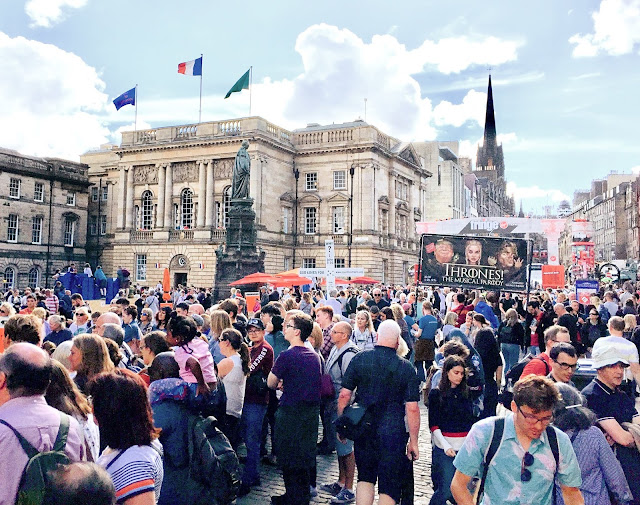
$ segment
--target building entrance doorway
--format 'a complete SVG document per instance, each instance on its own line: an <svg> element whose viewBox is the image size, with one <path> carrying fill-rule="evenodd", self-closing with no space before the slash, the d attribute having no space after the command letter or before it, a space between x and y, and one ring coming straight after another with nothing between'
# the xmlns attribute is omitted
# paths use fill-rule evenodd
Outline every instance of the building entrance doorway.
<svg viewBox="0 0 640 505"><path fill-rule="evenodd" d="M177 272L175 273L174 274L174 284L173 282L174 287L178 287L178 285L186 286L187 282L187 273Z"/></svg>

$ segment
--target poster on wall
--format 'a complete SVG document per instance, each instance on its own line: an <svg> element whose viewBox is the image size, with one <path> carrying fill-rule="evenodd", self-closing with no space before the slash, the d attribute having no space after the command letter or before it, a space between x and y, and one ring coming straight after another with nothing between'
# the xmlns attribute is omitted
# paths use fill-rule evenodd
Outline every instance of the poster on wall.
<svg viewBox="0 0 640 505"><path fill-rule="evenodd" d="M526 291L528 266L530 262L528 241L521 239L430 234L423 234L421 240L420 263L421 267L420 284L469 288L479 288L489 290Z"/></svg>
<svg viewBox="0 0 640 505"><path fill-rule="evenodd" d="M582 304L586 305L590 303L590 297L597 294L599 290L600 286L599 281L591 279L578 279L575 283L576 295L576 299Z"/></svg>

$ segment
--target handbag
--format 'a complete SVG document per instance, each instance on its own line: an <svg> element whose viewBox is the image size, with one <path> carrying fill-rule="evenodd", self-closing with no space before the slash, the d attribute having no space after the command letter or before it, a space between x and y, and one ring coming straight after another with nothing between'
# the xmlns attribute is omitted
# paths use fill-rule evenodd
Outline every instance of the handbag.
<svg viewBox="0 0 640 505"><path fill-rule="evenodd" d="M247 377L246 382L246 391L252 394L257 396L261 396L266 394L268 390L267 380L261 369L258 372L252 373Z"/></svg>
<svg viewBox="0 0 640 505"><path fill-rule="evenodd" d="M321 389L320 393L322 399L333 399L335 396L335 390L331 376L327 373L323 373L321 376Z"/></svg>
<svg viewBox="0 0 640 505"><path fill-rule="evenodd" d="M374 418L371 406L366 406L358 403L354 403L345 408L342 415L335 421L336 429L337 433L343 438L351 440L356 440L367 436L372 430L374 422Z"/></svg>

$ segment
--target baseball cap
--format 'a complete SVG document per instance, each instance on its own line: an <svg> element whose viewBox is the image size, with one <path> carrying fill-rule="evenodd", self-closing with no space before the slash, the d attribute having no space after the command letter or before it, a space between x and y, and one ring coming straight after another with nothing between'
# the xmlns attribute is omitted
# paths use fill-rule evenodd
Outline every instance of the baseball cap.
<svg viewBox="0 0 640 505"><path fill-rule="evenodd" d="M621 351L614 343L604 342L600 344L602 345L594 346L592 354L593 364L593 368L598 369L618 363L622 363L628 366L629 362L625 355Z"/></svg>
<svg viewBox="0 0 640 505"><path fill-rule="evenodd" d="M257 328L261 330L265 329L263 322L258 318L250 318L246 325L247 328L252 326Z"/></svg>
<svg viewBox="0 0 640 505"><path fill-rule="evenodd" d="M204 320L200 315L196 314L191 314L190 316L195 322L197 327L198 326L203 326L204 324Z"/></svg>

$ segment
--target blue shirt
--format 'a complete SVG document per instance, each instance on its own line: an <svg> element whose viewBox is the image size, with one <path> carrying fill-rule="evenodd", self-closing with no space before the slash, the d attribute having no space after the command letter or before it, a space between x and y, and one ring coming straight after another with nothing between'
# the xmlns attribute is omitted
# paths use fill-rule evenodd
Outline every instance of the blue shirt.
<svg viewBox="0 0 640 505"><path fill-rule="evenodd" d="M418 325L422 332L419 338L427 340L435 340L435 335L438 328L438 322L436 318L432 315L427 314L420 318Z"/></svg>
<svg viewBox="0 0 640 505"><path fill-rule="evenodd" d="M481 505L550 505L552 501L552 494L555 466L555 460L547 439L546 430L539 439L532 440L528 452L534 456L534 463L528 467L533 477L527 483L520 480L520 471L525 452L516 435L513 413L506 416L502 442L490 464L485 485L485 492ZM456 469L468 476L480 476L484 457L492 438L495 416L478 422L472 428L453 462ZM554 427L557 436L559 449L559 466L557 474L558 482L563 486L580 488L582 482L580 469L568 435Z"/></svg>
<svg viewBox="0 0 640 505"><path fill-rule="evenodd" d="M123 323L122 327L123 327L125 333L124 338L124 342L128 343L134 340L140 340L141 336L141 332L139 327L135 321L133 321L129 324Z"/></svg>

